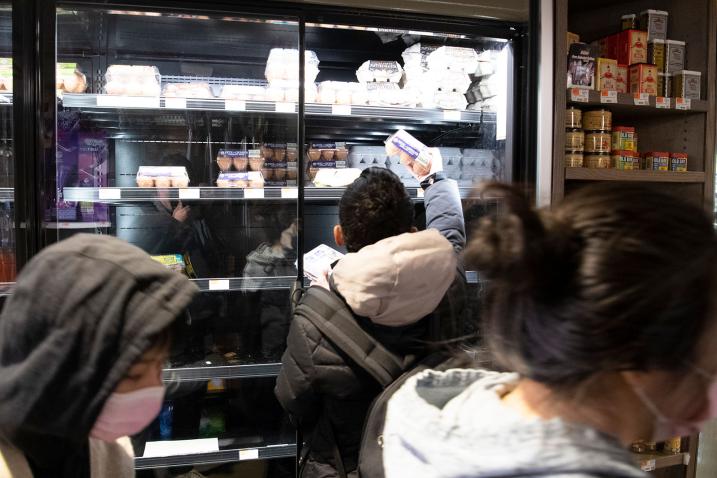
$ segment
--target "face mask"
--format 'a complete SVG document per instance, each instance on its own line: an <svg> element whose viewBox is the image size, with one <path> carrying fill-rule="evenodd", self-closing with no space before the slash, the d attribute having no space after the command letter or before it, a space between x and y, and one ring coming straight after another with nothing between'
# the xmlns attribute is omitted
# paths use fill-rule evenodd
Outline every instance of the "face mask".
<svg viewBox="0 0 717 478"><path fill-rule="evenodd" d="M150 424L160 411L164 397L165 389L161 386L143 388L129 393L113 393L107 400L89 436L108 442L112 442L121 437L136 434Z"/></svg>
<svg viewBox="0 0 717 478"><path fill-rule="evenodd" d="M709 410L708 415L701 420L695 422L674 420L667 417L662 413L654 402L645 394L644 390L637 386L632 386L634 391L641 401L653 415L655 419L653 426L653 432L652 441L658 442L679 436L687 436L699 433L705 424L711 420L717 418L717 381L715 377L700 369L693 366L694 371L709 381L710 385L708 392Z"/></svg>

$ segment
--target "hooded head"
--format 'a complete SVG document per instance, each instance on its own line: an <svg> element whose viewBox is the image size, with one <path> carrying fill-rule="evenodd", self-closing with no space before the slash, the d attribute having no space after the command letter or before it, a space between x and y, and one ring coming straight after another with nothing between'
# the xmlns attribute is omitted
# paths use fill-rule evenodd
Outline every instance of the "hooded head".
<svg viewBox="0 0 717 478"><path fill-rule="evenodd" d="M134 363L153 345L154 340L186 309L197 289L184 277L153 261L145 252L118 239L106 236L80 234L43 250L22 271L13 294L6 302L0 320L0 434L21 450L34 467L55 469L55 476L84 476L89 465L87 450L88 436L106 400Z"/></svg>
<svg viewBox="0 0 717 478"><path fill-rule="evenodd" d="M371 319L375 324L397 327L413 324L434 311L455 278L457 258L451 243L436 230L430 229L425 231L403 234L385 239L363 248L359 252L346 254L337 264L332 271L331 279L333 286L341 295L355 314Z"/></svg>

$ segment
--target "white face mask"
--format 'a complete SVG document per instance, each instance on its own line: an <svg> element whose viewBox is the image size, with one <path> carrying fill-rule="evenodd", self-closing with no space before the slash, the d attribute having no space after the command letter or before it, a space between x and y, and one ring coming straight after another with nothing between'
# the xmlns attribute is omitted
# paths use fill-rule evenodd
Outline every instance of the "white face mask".
<svg viewBox="0 0 717 478"><path fill-rule="evenodd" d="M129 393L113 393L106 401L104 406L89 436L108 442L112 442L121 437L135 434L146 428L160 412L164 397L165 389L161 386L143 388Z"/></svg>
<svg viewBox="0 0 717 478"><path fill-rule="evenodd" d="M658 442L679 436L687 436L699 433L705 424L709 421L717 417L717 378L702 370L695 366L691 366L696 373L708 380L710 384L708 390L709 411L707 416L702 420L698 422L688 421L680 421L666 417L659 409L652 399L650 399L641 387L631 385L634 391L641 401L654 416L653 431L652 441Z"/></svg>

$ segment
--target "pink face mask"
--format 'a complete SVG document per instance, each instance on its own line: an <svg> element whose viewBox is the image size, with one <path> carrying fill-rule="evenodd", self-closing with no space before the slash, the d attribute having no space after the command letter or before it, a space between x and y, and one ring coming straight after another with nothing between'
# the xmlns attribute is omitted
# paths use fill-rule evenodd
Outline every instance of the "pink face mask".
<svg viewBox="0 0 717 478"><path fill-rule="evenodd" d="M657 442L662 441L679 436L689 436L700 432L706 423L717 418L717 378L697 367L692 366L693 370L710 382L708 393L709 408L707 416L702 417L699 421L678 421L666 417L640 387L632 387L636 394L647 408L651 411L655 419L653 427L653 435L652 440Z"/></svg>
<svg viewBox="0 0 717 478"><path fill-rule="evenodd" d="M104 406L89 436L108 442L112 442L121 437L135 434L147 427L160 412L164 397L165 389L161 386L143 388L129 393L113 393L106 401Z"/></svg>

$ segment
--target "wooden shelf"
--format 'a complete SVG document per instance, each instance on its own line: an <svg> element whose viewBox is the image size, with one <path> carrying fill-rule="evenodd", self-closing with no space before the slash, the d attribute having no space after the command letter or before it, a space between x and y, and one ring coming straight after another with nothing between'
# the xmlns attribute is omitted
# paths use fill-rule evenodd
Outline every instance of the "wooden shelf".
<svg viewBox="0 0 717 478"><path fill-rule="evenodd" d="M696 114L703 114L708 112L708 102L704 100L691 100L690 110L683 110L675 108L675 98L670 98L671 103L670 108L656 108L656 97L653 96L649 97L649 105L635 105L635 100L633 94L617 93L617 103L601 103L601 92L589 89L587 102L573 101L571 97L571 89L566 90L566 102L571 105L578 107L595 108L603 107L615 113L632 116L654 116Z"/></svg>
<svg viewBox="0 0 717 478"><path fill-rule="evenodd" d="M701 184L705 182L705 173L692 171L684 172L654 171L648 170L626 171L611 169L569 168L565 168L565 176L566 180L588 181L612 181L645 182L682 183L694 183Z"/></svg>
<svg viewBox="0 0 717 478"><path fill-rule="evenodd" d="M689 453L665 454L637 454L633 453L633 457L643 471L651 471L659 469L688 464L690 459Z"/></svg>

